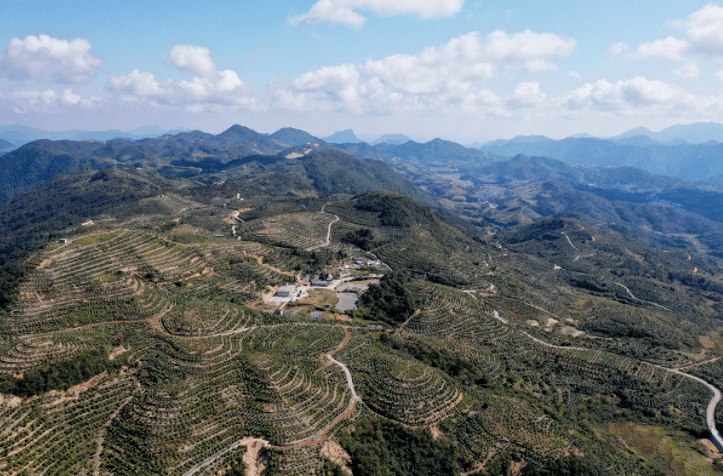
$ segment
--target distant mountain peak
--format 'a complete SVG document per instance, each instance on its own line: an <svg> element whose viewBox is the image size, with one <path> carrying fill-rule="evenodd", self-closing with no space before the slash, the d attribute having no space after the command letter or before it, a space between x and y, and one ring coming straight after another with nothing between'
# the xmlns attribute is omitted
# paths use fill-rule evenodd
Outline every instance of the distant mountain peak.
<svg viewBox="0 0 723 476"><path fill-rule="evenodd" d="M519 135L511 139L500 139L493 141L485 143L480 149L488 147L497 147L504 146L508 144L541 144L545 143L554 142L554 140L542 135L529 135L525 136Z"/></svg>
<svg viewBox="0 0 723 476"><path fill-rule="evenodd" d="M412 139L407 136L403 134L397 133L399 134L385 134L373 141L370 145L375 145L379 144L384 143L395 145L400 145L408 142Z"/></svg>
<svg viewBox="0 0 723 476"><path fill-rule="evenodd" d="M323 138L323 140L329 143L335 143L339 144L346 143L359 143L364 142L357 137L354 133L352 129L345 129L347 130L338 131L330 136Z"/></svg>
<svg viewBox="0 0 723 476"><path fill-rule="evenodd" d="M257 132L247 127L238 124L234 124L219 135L230 134L258 134Z"/></svg>
<svg viewBox="0 0 723 476"><path fill-rule="evenodd" d="M632 129L622 133L616 136L611 137L611 139L623 139L631 137L640 136L646 136L651 137L652 134L655 134L652 131L645 127L638 127L633 129Z"/></svg>
<svg viewBox="0 0 723 476"><path fill-rule="evenodd" d="M316 144L319 143L323 143L324 141L302 130L290 127L284 127L273 133L269 137L280 141L290 146L297 146L304 145L308 143Z"/></svg>
<svg viewBox="0 0 723 476"><path fill-rule="evenodd" d="M616 143L634 145L643 145L658 144L659 142L647 135L642 134L638 135L628 136L628 137L615 140Z"/></svg>
<svg viewBox="0 0 723 476"><path fill-rule="evenodd" d="M234 144L242 142L253 142L262 147L271 150L281 150L288 145L276 139L261 133L255 131L247 127L235 124L213 138L212 141L230 144Z"/></svg>
<svg viewBox="0 0 723 476"><path fill-rule="evenodd" d="M639 127L625 132L617 136L612 137L611 139L623 139L631 137L644 135L656 141L663 143L679 143L683 141L693 144L705 144L711 141L723 142L723 124L715 122L699 122L688 124L677 124L666 128L658 132L653 132L644 127Z"/></svg>
<svg viewBox="0 0 723 476"><path fill-rule="evenodd" d="M547 141L551 140L551 139L543 135L539 135L531 134L533 135L529 135L523 136L524 135L519 135L512 139L517 141L524 142L531 142L531 143L543 141Z"/></svg>

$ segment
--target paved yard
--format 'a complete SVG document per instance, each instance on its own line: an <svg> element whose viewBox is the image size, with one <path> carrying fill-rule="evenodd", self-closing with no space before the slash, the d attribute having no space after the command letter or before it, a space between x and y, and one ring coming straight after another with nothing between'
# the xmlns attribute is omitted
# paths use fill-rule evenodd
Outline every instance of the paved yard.
<svg viewBox="0 0 723 476"><path fill-rule="evenodd" d="M343 311L352 310L357 308L357 302L358 298L357 294L353 293L336 293L339 300L335 308L336 310Z"/></svg>

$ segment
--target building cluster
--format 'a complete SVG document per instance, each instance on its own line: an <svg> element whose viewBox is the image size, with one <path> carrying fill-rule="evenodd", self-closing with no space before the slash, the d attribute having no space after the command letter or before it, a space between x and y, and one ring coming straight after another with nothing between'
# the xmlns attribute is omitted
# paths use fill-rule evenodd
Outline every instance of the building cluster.
<svg viewBox="0 0 723 476"><path fill-rule="evenodd" d="M375 266L378 264L377 262L372 260L357 259L353 261L356 265L360 265Z"/></svg>
<svg viewBox="0 0 723 476"><path fill-rule="evenodd" d="M333 280L333 276L331 274L327 274L325 277L321 277L318 275L314 275L310 278L308 274L301 279L311 283L311 286L316 287L326 287L330 285Z"/></svg>
<svg viewBox="0 0 723 476"><path fill-rule="evenodd" d="M275 297L283 298L298 299L302 298L306 294L304 286L291 284L286 283L277 290Z"/></svg>

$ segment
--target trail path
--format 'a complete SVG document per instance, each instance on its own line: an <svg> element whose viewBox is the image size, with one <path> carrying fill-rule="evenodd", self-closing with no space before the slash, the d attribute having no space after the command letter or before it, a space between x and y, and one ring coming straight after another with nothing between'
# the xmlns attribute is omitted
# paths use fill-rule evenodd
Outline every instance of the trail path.
<svg viewBox="0 0 723 476"><path fill-rule="evenodd" d="M323 244L312 247L306 249L306 251L313 251L313 250L329 246L330 242L331 227L335 223L340 220L338 216L329 214L324 211L326 204L323 204L322 208L320 213L330 215L334 217L333 221L329 223L328 228L326 239Z"/></svg>
<svg viewBox="0 0 723 476"><path fill-rule="evenodd" d="M708 405L706 411L706 422L711 434L711 440L715 445L719 451L723 451L723 439L717 429L715 419L716 408L722 397L720 390L708 382L701 378L678 370L646 362L654 367L695 381L707 387L713 394L713 396ZM553 345L535 337L524 331L516 329L522 334L534 341L544 346L560 350L569 350L586 351L593 350L581 347L570 347ZM508 322L500 316L497 310L493 310L494 317L503 323L508 324Z"/></svg>
<svg viewBox="0 0 723 476"><path fill-rule="evenodd" d="M630 296L632 298L638 301L645 303L650 304L665 310L668 311L672 312L671 310L663 306L653 302L647 301L640 299L633 295L631 291L627 287L620 283L615 282L615 284L625 289Z"/></svg>
<svg viewBox="0 0 723 476"><path fill-rule="evenodd" d="M402 330L413 318L417 316L421 313L421 309L417 309L399 328L399 330ZM473 296L474 300L475 299L477 298Z"/></svg>
<svg viewBox="0 0 723 476"><path fill-rule="evenodd" d="M674 370L685 371L683 370L689 369L703 365L709 364L717 361L723 358L723 356L719 356L714 358L703 361L696 363L679 367L674 368Z"/></svg>
<svg viewBox="0 0 723 476"><path fill-rule="evenodd" d="M326 355L332 362L341 367L345 374L346 375L347 383L349 387L352 394L352 399L356 402L363 402L356 392L351 373L346 365L333 358L333 354L343 349L347 345L351 338L351 336L347 328L343 327L346 334L346 337L343 343L335 350Z"/></svg>
<svg viewBox="0 0 723 476"><path fill-rule="evenodd" d="M126 405L131 402L135 395L131 395L112 413L108 420L104 425L101 434L98 436L96 445L98 446L94 455L94 476L100 476L100 469L101 463L100 458L105 440L105 433L107 429Z"/></svg>
<svg viewBox="0 0 723 476"><path fill-rule="evenodd" d="M573 262L576 262L578 259L583 258L587 258L595 256L596 253L590 253L592 254L584 255L577 255Z"/></svg>
<svg viewBox="0 0 723 476"><path fill-rule="evenodd" d="M560 234L564 235L571 247L577 250L577 248L571 241L568 235L567 236L567 232L563 232Z"/></svg>
<svg viewBox="0 0 723 476"><path fill-rule="evenodd" d="M286 271L272 265L264 263L264 256L260 256L243 251L243 255L250 257L256 260L259 265L280 274L296 278L298 277L298 273L296 274L292 272Z"/></svg>
<svg viewBox="0 0 723 476"><path fill-rule="evenodd" d="M269 446L269 442L258 438L247 437L237 442L207 458L203 461L194 466L184 473L183 476L192 476L202 469L210 465L221 456L242 446L257 442L261 442L265 446Z"/></svg>
<svg viewBox="0 0 723 476"><path fill-rule="evenodd" d="M271 446L268 441L257 438L245 438L229 446L207 458L191 468L182 475L185 476L192 476L204 468L210 465L219 458L227 453L236 449L241 446L256 442L260 442L266 447L290 449L297 449L315 445L324 442L327 438L329 433L337 424L351 416L356 409L357 403L362 401L360 397L356 393L351 374L347 366L333 358L333 355L344 348L351 339L351 335L346 327L340 325L344 330L346 335L344 340L337 348L326 355L332 362L341 367L345 374L352 396L351 404L345 413L333 421L320 435L318 439L291 446Z"/></svg>

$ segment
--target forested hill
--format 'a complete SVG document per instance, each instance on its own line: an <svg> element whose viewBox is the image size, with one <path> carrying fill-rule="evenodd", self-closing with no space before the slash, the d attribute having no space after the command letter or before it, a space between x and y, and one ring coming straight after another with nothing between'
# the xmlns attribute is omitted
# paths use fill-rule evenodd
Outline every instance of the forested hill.
<svg viewBox="0 0 723 476"><path fill-rule="evenodd" d="M2 139L0 139L0 155L4 154L13 150L17 148L13 144Z"/></svg>
<svg viewBox="0 0 723 476"><path fill-rule="evenodd" d="M6 200L60 174L69 174L90 169L101 169L117 167L142 167L184 174L199 174L205 168L226 169L243 164L245 159L252 156L281 157L303 157L316 150L329 150L329 146L303 131L285 128L270 136L236 125L216 136L198 131L181 133L133 142L123 139L104 141L58 141L40 140L29 143L0 157L0 200ZM373 165L366 172L359 161L350 157L334 156L330 152L304 164L310 168L305 173L310 174L322 194L332 190L358 194L364 191L389 189L397 192L421 196L410 188L394 189L392 183L399 179L388 167L378 163ZM347 169L347 183L340 179L333 183L327 181L334 173L339 172L339 165L331 158L339 158ZM370 185L370 181L380 182L380 185ZM321 160L323 164L315 165Z"/></svg>
<svg viewBox="0 0 723 476"><path fill-rule="evenodd" d="M231 160L173 161L161 173L149 168L112 168L59 176L0 205L0 288L4 290L0 315L0 420L11 428L0 432L0 474L107 474L236 476L253 472L267 476L332 475L376 476L499 475L543 476L602 475L659 476L675 468L690 468L689 474L720 475L720 456L710 442L706 414L715 388L723 388L723 297L719 260L687 250L652 246L588 215L555 216L488 231L492 221L423 206L425 191L399 176L389 165L329 149L301 154L250 155ZM553 209L566 186L565 201L577 201L573 185L557 179L535 184L523 174L514 193L540 187L525 206ZM439 198L439 203L462 203L464 189L476 185L447 169L429 180L454 180L456 201ZM273 296L287 282L303 293L292 303ZM499 202L497 212L519 217L522 206ZM308 275L333 276L324 286L309 286ZM533 161L538 169L564 169L551 162ZM60 144L68 154L79 144ZM357 309L339 305L352 300Z"/></svg>
<svg viewBox="0 0 723 476"><path fill-rule="evenodd" d="M559 140L544 138L532 141L525 138L491 142L482 146L481 150L488 153L506 156L514 156L521 153L530 156L545 156L566 162L581 161L617 167L630 166L640 168L654 174L669 175L690 180L704 180L723 174L723 164L719 159L723 153L723 144L715 142L700 144L684 144L668 145L649 140L638 143L631 143L630 139L612 140L589 138L570 138Z"/></svg>

